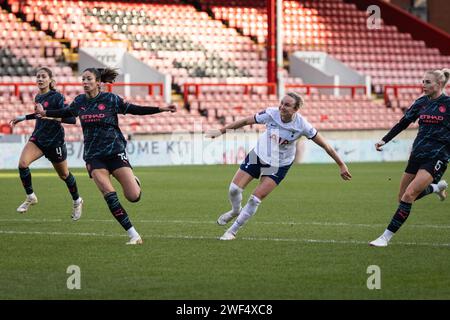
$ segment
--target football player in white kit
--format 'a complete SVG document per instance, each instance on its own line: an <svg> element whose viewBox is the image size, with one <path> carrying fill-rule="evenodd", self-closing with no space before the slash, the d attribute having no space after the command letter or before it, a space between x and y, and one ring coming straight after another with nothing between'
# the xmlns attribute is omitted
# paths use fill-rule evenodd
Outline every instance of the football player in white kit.
<svg viewBox="0 0 450 320"><path fill-rule="evenodd" d="M325 140L310 123L297 112L303 104L303 98L295 92L288 92L281 101L279 107L271 107L255 115L234 122L220 129L209 133L210 138L214 138L226 133L226 130L238 129L247 125L258 124L266 124L266 130L259 138L256 147L248 153L245 159L236 173L229 187L229 198L232 206L231 210L221 215L216 222L220 225L225 225L237 216L233 224L223 235L220 240L234 240L237 232L255 213L262 200L273 191L286 175L295 158L296 150L296 140L303 136L313 141L326 151L339 167L342 179L351 180L351 175L346 165L337 153ZM246 186L254 179L260 178L260 182L253 192L245 206L241 208L242 193Z"/></svg>

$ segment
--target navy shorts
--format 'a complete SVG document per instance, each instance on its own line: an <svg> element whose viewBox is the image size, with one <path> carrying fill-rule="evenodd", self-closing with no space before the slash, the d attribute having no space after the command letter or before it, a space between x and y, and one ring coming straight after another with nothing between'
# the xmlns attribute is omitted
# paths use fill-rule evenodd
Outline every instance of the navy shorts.
<svg viewBox="0 0 450 320"><path fill-rule="evenodd" d="M67 150L66 145L64 142L62 145L49 147L43 147L41 144L34 140L30 139L29 141L33 143L42 151L44 155L50 162L55 163L59 163L65 161L67 158Z"/></svg>
<svg viewBox="0 0 450 320"><path fill-rule="evenodd" d="M92 178L91 174L93 170L98 169L107 169L111 175L116 169L123 167L127 167L132 168L131 164L129 163L128 158L125 151L117 154L103 158L97 158L86 160L86 168L89 174L89 177Z"/></svg>
<svg viewBox="0 0 450 320"><path fill-rule="evenodd" d="M410 157L405 172L411 174L417 174L419 169L423 169L430 173L433 178L433 183L436 183L440 181L447 168L447 161L436 159L419 159Z"/></svg>
<svg viewBox="0 0 450 320"><path fill-rule="evenodd" d="M274 180L278 186L285 177L292 164L292 163L286 166L279 167L275 167L265 163L261 161L261 160L252 149L246 157L240 166L240 169L250 174L253 178L258 179L262 176L267 176Z"/></svg>

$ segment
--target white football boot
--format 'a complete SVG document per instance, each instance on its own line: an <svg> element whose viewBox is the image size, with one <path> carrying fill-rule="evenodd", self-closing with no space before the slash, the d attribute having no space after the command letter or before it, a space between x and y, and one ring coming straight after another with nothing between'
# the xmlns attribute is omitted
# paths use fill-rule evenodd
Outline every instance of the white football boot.
<svg viewBox="0 0 450 320"><path fill-rule="evenodd" d="M369 243L369 246L378 247L384 247L388 246L388 242L389 242L383 235L381 236L375 240Z"/></svg>
<svg viewBox="0 0 450 320"><path fill-rule="evenodd" d="M130 239L127 243L126 241L126 245L139 245L143 244L143 241L139 234L138 236L131 238Z"/></svg>
<svg viewBox="0 0 450 320"><path fill-rule="evenodd" d="M447 192L446 190L448 187L448 183L444 180L442 180L437 183L438 190L439 188L438 192L436 192L440 200L443 201L445 200L447 196Z"/></svg>
<svg viewBox="0 0 450 320"><path fill-rule="evenodd" d="M76 221L80 219L82 214L83 199L81 197L77 200L73 201L73 208L71 217L73 221Z"/></svg>
<svg viewBox="0 0 450 320"><path fill-rule="evenodd" d="M234 234L228 231L227 231L218 239L221 240L233 240L237 237Z"/></svg>
<svg viewBox="0 0 450 320"><path fill-rule="evenodd" d="M38 203L38 200L35 194L33 192L31 195L27 195L26 200L17 208L17 212L22 213L26 212L32 204L33 205L34 205Z"/></svg>
<svg viewBox="0 0 450 320"><path fill-rule="evenodd" d="M225 225L229 222L234 218L238 216L239 213L234 213L233 210L231 210L225 213L218 217L217 224L221 226Z"/></svg>

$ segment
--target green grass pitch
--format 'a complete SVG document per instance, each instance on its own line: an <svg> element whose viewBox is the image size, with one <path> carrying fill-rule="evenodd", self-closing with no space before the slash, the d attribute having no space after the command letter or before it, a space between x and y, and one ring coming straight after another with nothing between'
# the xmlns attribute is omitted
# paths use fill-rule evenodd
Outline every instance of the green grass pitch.
<svg viewBox="0 0 450 320"><path fill-rule="evenodd" d="M190 299L257 299L283 300L300 299L450 299L450 199L442 202L433 194L415 203L410 218L386 248L373 248L366 245L384 230L396 209L398 184L406 163L348 164L354 179L348 183L340 179L336 165L294 165L283 183L261 204L257 213L239 233L235 241L217 241L225 229L215 223L218 216L230 208L227 197L228 185L238 166L198 166L134 168L142 183L143 193L140 203L129 203L124 199L119 185L115 183L121 201L144 240L143 246L126 246L126 234L110 213L103 198L83 169L72 170L77 178L80 193L85 202L82 218L76 222L70 221L71 199L65 185L52 170L32 170L34 189L40 202L24 214L17 213L16 208L25 198L17 171L0 171L0 192L1 198L0 233L1 252L0 267L0 299ZM66 272L70 265L79 266L81 274L81 290L68 290L66 280L72 275ZM370 265L379 266L381 289L368 290L367 282L371 274L366 271ZM244 202L257 183L253 182L244 192ZM444 178L450 179L448 171Z"/></svg>

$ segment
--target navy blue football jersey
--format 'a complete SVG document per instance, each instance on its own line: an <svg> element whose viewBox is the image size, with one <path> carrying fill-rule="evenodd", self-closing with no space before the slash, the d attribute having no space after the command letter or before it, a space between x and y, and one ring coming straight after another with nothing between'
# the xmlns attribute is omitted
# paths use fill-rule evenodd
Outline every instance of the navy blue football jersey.
<svg viewBox="0 0 450 320"><path fill-rule="evenodd" d="M419 97L405 113L405 118L414 123L418 118L419 130L413 145L411 156L420 159L426 158L443 160L448 162L450 158L450 97L444 94L436 99L431 99L427 96Z"/></svg>
<svg viewBox="0 0 450 320"><path fill-rule="evenodd" d="M104 158L124 151L127 143L118 125L118 113L126 114L129 104L119 96L115 94L107 92L102 92L93 98L89 98L84 94L77 96L69 107L70 112L75 116L79 117L83 132L84 138L84 152L83 159L87 160L95 158Z"/></svg>
<svg viewBox="0 0 450 320"><path fill-rule="evenodd" d="M35 141L41 146L46 148L58 147L64 143L64 129L60 122L58 121L47 119L42 119L36 118L35 128L30 139L31 141ZM64 97L61 93L51 90L44 94L40 94L36 95L35 100L36 103L41 103L45 110L56 110L65 108L64 101Z"/></svg>

